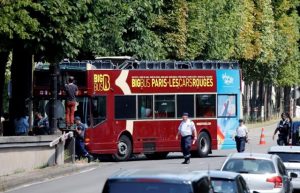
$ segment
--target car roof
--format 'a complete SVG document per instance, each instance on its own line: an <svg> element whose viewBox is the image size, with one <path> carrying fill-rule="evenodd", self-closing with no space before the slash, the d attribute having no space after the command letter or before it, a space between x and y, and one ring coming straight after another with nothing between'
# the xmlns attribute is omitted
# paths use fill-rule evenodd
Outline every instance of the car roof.
<svg viewBox="0 0 300 193"><path fill-rule="evenodd" d="M275 156L271 154L254 153L234 153L229 155L228 159L243 159L247 158L260 159L269 160L273 160L273 159Z"/></svg>
<svg viewBox="0 0 300 193"><path fill-rule="evenodd" d="M224 179L233 180L238 176L240 176L240 174L238 173L227 171L212 170L210 171L205 171L208 175L209 177L213 178L217 178Z"/></svg>
<svg viewBox="0 0 300 193"><path fill-rule="evenodd" d="M208 176L207 172L196 172L194 171L190 172L174 171L172 172L168 171L164 171L144 170L137 169L135 170L123 170L116 173L107 179L110 180L124 180L129 181L131 180L142 179L161 180L167 182L185 182L183 183L197 181L200 179Z"/></svg>
<svg viewBox="0 0 300 193"><path fill-rule="evenodd" d="M273 146L269 148L268 153L300 153L300 146Z"/></svg>

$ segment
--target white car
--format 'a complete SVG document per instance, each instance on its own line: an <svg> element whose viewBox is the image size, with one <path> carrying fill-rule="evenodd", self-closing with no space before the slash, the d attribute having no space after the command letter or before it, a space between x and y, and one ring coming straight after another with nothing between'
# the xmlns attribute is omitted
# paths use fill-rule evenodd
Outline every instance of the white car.
<svg viewBox="0 0 300 193"><path fill-rule="evenodd" d="M240 173L244 178L248 185L251 192L268 193L293 193L293 187L291 181L291 177L297 177L297 175L292 172L289 176L284 165L281 160L277 155L266 154L252 153L236 153L228 156L221 169L221 171L228 171Z"/></svg>
<svg viewBox="0 0 300 193"><path fill-rule="evenodd" d="M279 156L282 160L289 174L290 173L292 172L297 174L298 176L297 178L293 178L292 181L293 186L295 190L300 190L300 146L272 146L274 147L270 147L268 151L269 154L275 154Z"/></svg>

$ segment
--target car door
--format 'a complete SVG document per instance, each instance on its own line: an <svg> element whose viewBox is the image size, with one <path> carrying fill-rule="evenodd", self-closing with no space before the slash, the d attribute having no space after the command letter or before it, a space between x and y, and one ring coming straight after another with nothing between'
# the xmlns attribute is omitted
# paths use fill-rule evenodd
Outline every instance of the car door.
<svg viewBox="0 0 300 193"><path fill-rule="evenodd" d="M288 193L292 192L292 187L291 182L286 169L283 163L280 158L277 158L277 165L279 173L282 177L283 183L283 187L285 191L286 189L286 193Z"/></svg>

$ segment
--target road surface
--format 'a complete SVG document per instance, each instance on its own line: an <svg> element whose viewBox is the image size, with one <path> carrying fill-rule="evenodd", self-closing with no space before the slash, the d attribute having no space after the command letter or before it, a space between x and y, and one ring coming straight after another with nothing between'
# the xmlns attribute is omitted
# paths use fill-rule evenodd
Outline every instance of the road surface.
<svg viewBox="0 0 300 193"><path fill-rule="evenodd" d="M184 170L191 171L196 170L219 169L228 154L236 151L234 150L215 150L213 154L206 158L191 158L191 164L187 165L182 165L181 163L183 159L180 153L171 153L166 160L152 160L142 159L125 162L112 162L102 163L99 167L77 174L59 178L43 182L38 182L34 184L30 184L17 188L8 192L13 193L83 193L100 193L107 177L120 170L129 169L144 169L174 171ZM265 128L265 133L267 145L258 145L261 129L252 129L249 134L250 138L250 144L247 144L246 151L251 152L267 153L267 148L276 143L272 139L272 135L275 126L273 125Z"/></svg>

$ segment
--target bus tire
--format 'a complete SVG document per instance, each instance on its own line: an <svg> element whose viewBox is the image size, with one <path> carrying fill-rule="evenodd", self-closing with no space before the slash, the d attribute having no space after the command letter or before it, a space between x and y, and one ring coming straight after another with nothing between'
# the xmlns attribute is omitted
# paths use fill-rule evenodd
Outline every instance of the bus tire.
<svg viewBox="0 0 300 193"><path fill-rule="evenodd" d="M119 139L119 141L117 147L117 153L113 155L113 157L115 160L116 161L124 161L129 160L132 154L132 143L129 137L125 135L122 135Z"/></svg>
<svg viewBox="0 0 300 193"><path fill-rule="evenodd" d="M198 138L198 144L197 142L198 149L197 147L198 156L201 157L207 157L211 149L211 141L209 135L205 132L201 132Z"/></svg>
<svg viewBox="0 0 300 193"><path fill-rule="evenodd" d="M145 156L149 159L156 160L165 159L167 156L169 152L157 152L153 153L146 153Z"/></svg>

